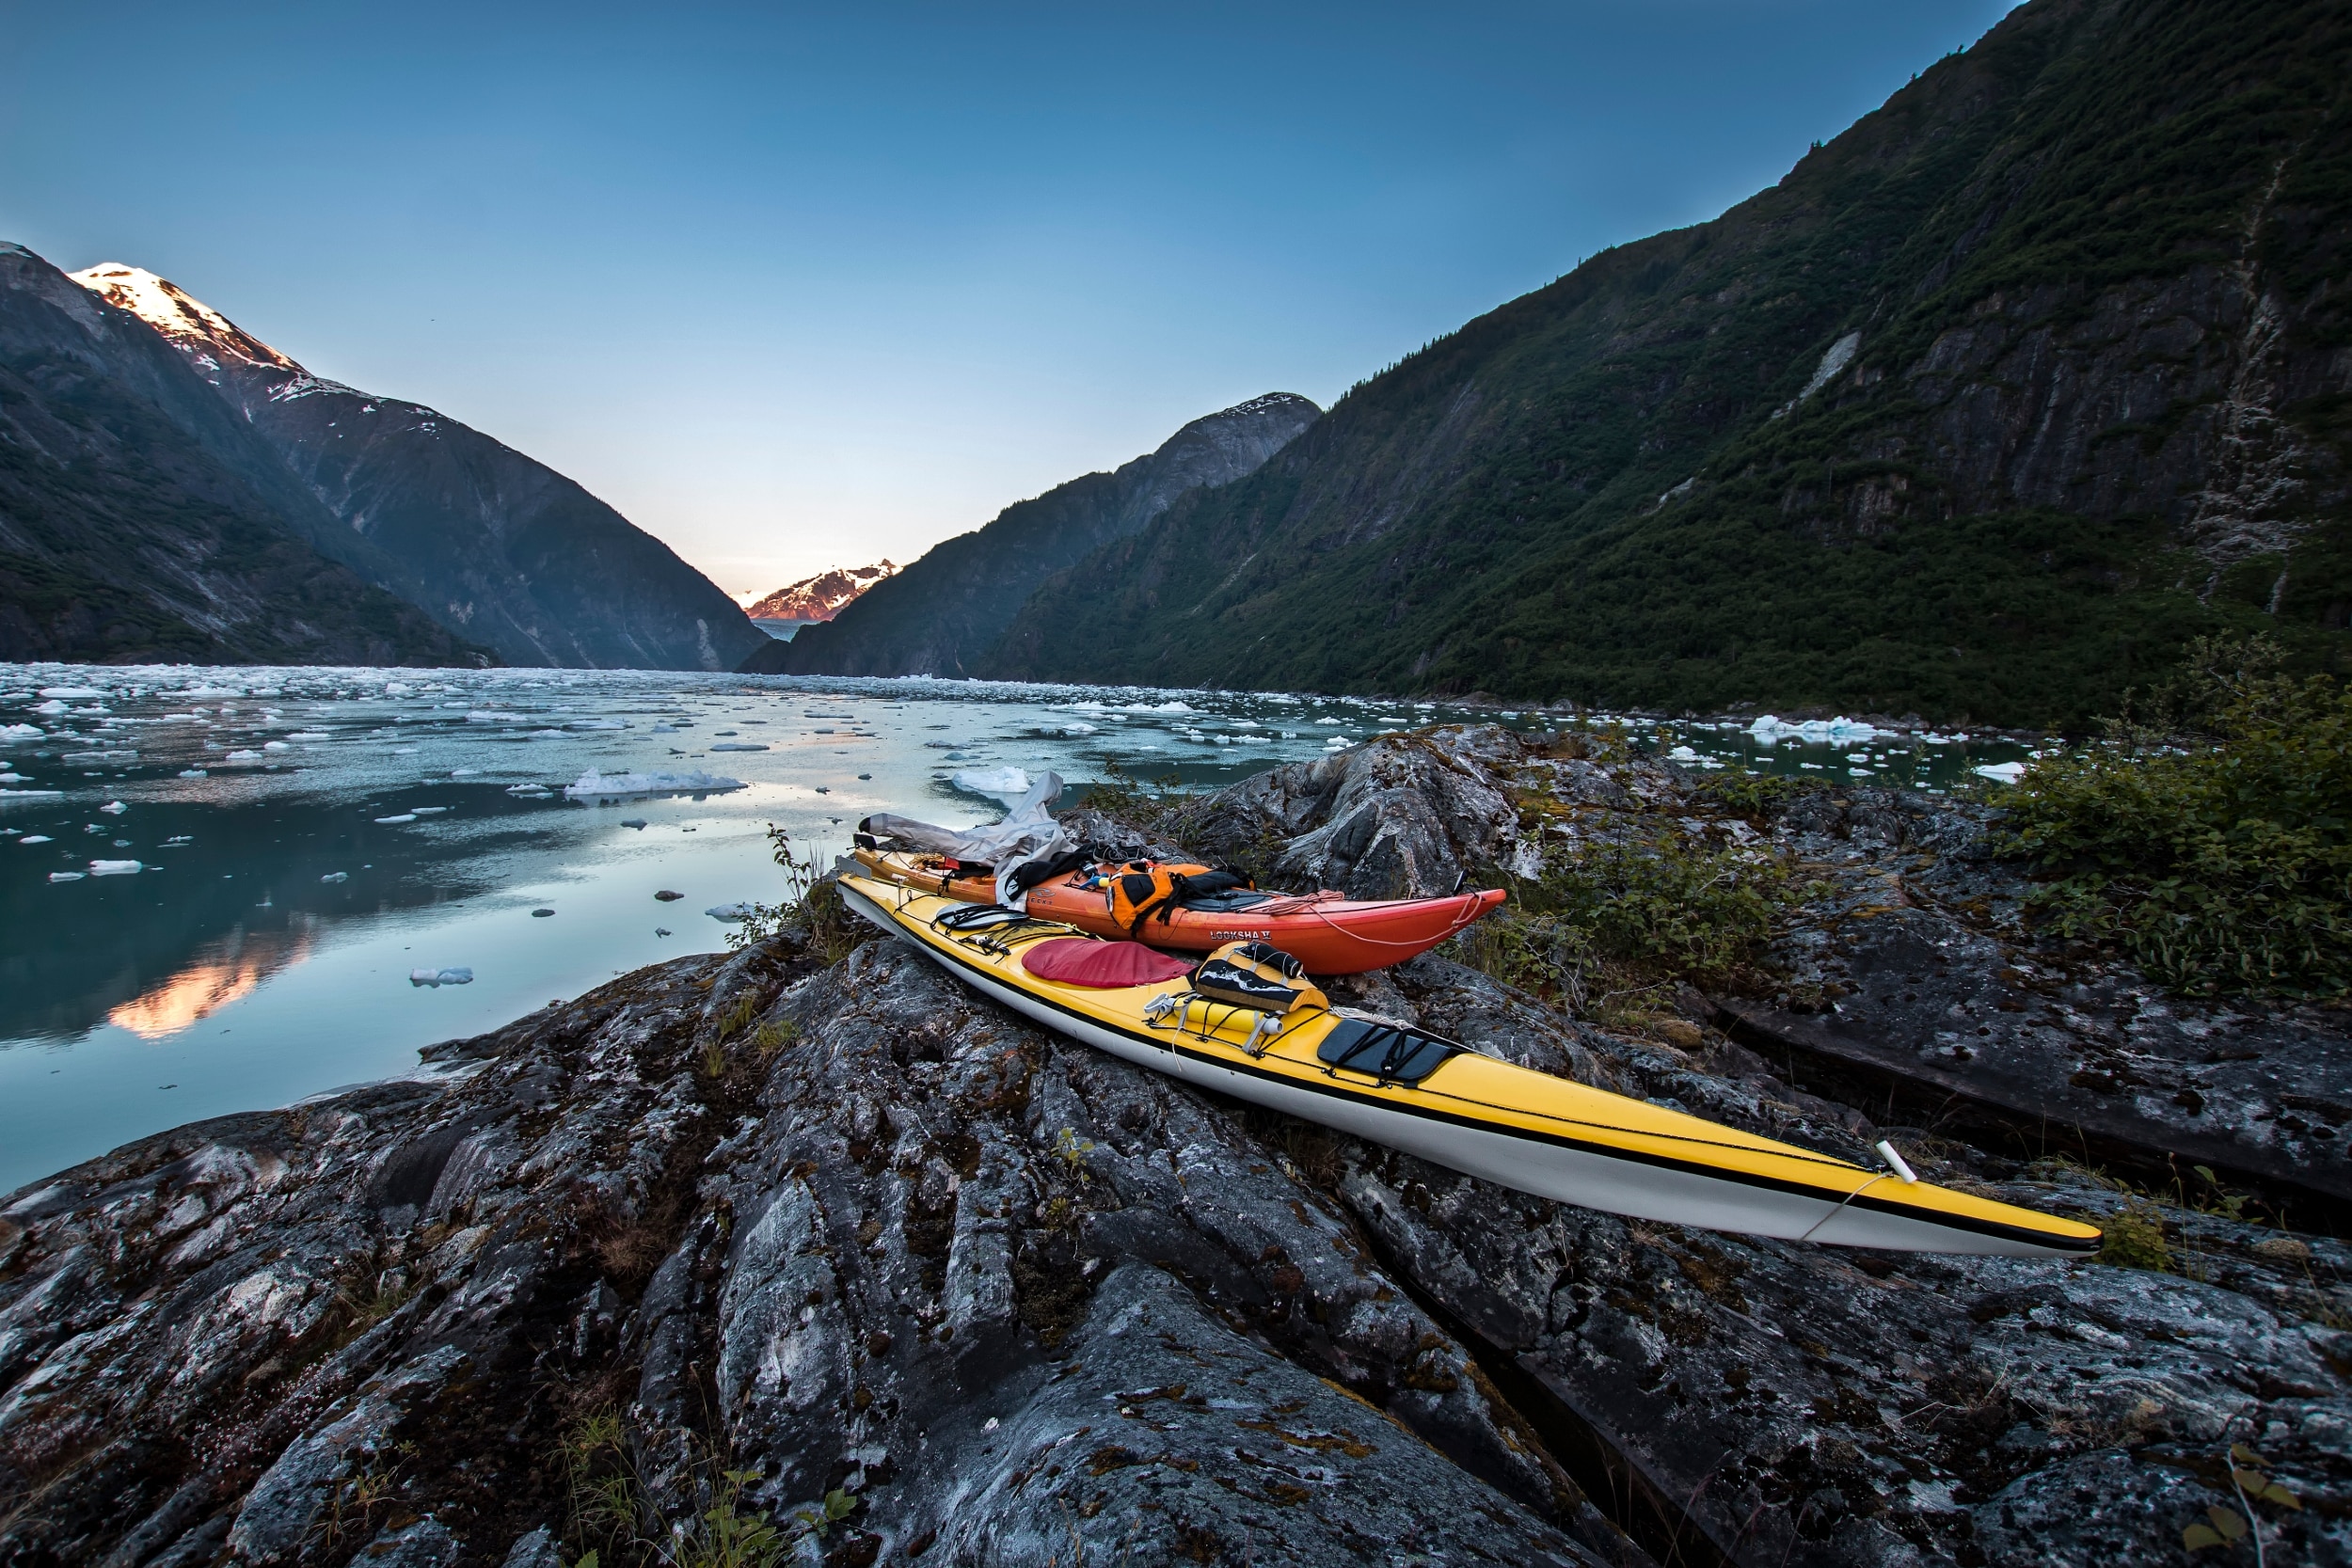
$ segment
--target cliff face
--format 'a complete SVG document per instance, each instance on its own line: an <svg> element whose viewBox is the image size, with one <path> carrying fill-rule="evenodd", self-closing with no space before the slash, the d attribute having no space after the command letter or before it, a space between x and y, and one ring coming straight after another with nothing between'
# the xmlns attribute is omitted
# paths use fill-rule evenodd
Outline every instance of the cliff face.
<svg viewBox="0 0 2352 1568"><path fill-rule="evenodd" d="M0 244L0 659L392 664L479 663L484 654L381 586L389 563L328 513L161 340L135 316L95 299L24 247Z"/></svg>
<svg viewBox="0 0 2352 1568"><path fill-rule="evenodd" d="M829 625L803 629L790 643L761 651L762 668L797 673L967 675L992 673L991 651L1015 612L1041 582L1106 544L1132 536L1189 492L1229 483L1256 470L1314 421L1321 411L1307 398L1271 393L1186 424L1158 450L1109 472L1088 475L1009 507L985 528L946 542L858 599Z"/></svg>
<svg viewBox="0 0 2352 1568"><path fill-rule="evenodd" d="M1025 607L991 668L1006 675L1546 696L1698 707L1743 698L2051 721L2077 718L2163 666L2185 637L2232 626L2272 628L2316 660L2339 657L2352 591L2348 539L2352 328L2340 281L2352 245L2352 115L2338 86L2352 68L2352 32L2336 8L2032 0L1760 194L1713 222L1615 249L1474 323L1359 388L1254 477L1184 500L1136 538L1113 545Z"/></svg>
<svg viewBox="0 0 2352 1568"><path fill-rule="evenodd" d="M487 645L513 665L729 670L766 640L730 598L666 547L567 478L429 407L376 397L316 377L167 281L135 268L107 262L72 276L85 289L145 321L171 345L319 507L369 546L386 585L462 637Z"/></svg>

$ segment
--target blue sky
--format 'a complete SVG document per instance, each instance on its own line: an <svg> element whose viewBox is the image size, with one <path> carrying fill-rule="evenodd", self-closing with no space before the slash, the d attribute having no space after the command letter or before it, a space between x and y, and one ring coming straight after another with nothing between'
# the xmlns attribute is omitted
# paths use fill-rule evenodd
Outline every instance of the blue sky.
<svg viewBox="0 0 2352 1568"><path fill-rule="evenodd" d="M1968 45L2010 8L2004 0L1554 0L1553 4L936 6L45 6L0 0L0 231L70 269L113 260L154 269L325 376L439 407L576 477L733 591L764 590L827 565L908 558L1023 497L1148 451L1188 419L1273 388L1330 402L1356 380L1607 245L1707 218L1769 183L1941 55Z"/></svg>

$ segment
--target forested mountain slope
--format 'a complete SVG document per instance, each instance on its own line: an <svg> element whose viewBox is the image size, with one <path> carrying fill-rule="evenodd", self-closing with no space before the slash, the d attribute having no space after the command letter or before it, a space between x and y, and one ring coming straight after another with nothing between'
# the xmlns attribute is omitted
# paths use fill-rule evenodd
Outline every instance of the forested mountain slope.
<svg viewBox="0 0 2352 1568"><path fill-rule="evenodd" d="M433 408L363 392L317 376L167 280L136 267L103 262L72 276L84 289L144 321L173 347L309 498L371 550L382 582L461 637L488 646L511 665L729 670L767 640L728 596L663 545L567 477Z"/></svg>
<svg viewBox="0 0 2352 1568"><path fill-rule="evenodd" d="M1318 405L1301 396L1272 392L1187 423L1158 449L1108 473L1089 474L1008 508L982 529L947 540L847 606L831 623L803 628L793 640L755 654L755 668L809 673L964 675L995 644L1008 623L1041 582L1106 544L1132 536L1187 493L1230 483L1256 470L1320 416Z"/></svg>
<svg viewBox="0 0 2352 1568"><path fill-rule="evenodd" d="M481 652L375 583L386 568L371 546L338 521L154 332L135 316L96 299L24 246L0 243L0 660L431 664L486 663Z"/></svg>
<svg viewBox="0 0 2352 1568"><path fill-rule="evenodd" d="M2030 0L1966 52L1942 60L1770 189L1711 222L1611 250L1366 382L1251 478L1185 497L1136 537L1112 544L1036 594L977 673L993 675L1518 696L1702 707L1743 699L2053 722L2078 719L2168 664L2185 637L2231 624L2271 626L2309 659L2337 660L2352 594L2345 456L2352 442L2352 12L2316 0Z"/></svg>

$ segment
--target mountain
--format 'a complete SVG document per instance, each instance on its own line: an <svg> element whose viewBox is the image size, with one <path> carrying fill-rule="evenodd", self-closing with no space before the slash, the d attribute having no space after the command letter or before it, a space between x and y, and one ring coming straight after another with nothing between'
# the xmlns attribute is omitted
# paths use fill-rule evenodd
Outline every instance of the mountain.
<svg viewBox="0 0 2352 1568"><path fill-rule="evenodd" d="M489 656L378 585L386 564L371 544L342 526L166 342L135 316L94 297L24 246L0 242L0 660L427 664L489 663Z"/></svg>
<svg viewBox="0 0 2352 1568"><path fill-rule="evenodd" d="M1307 398L1276 391L1189 422L1154 451L1107 473L1091 473L1009 507L980 530L946 541L855 601L828 625L811 626L755 656L763 668L791 673L872 675L970 673L984 661L1015 612L1043 580L1105 545L1137 533L1185 494L1227 484L1256 470L1316 420L1322 411Z"/></svg>
<svg viewBox="0 0 2352 1568"><path fill-rule="evenodd" d="M882 581L896 574L900 569L886 559L875 565L830 570L778 589L746 609L745 613L755 621L772 620L808 623L831 621L845 607Z"/></svg>
<svg viewBox="0 0 2352 1568"><path fill-rule="evenodd" d="M671 551L575 483L495 440L422 405L371 395L316 376L167 281L141 269L109 261L70 276L95 296L144 322L162 336L314 502L369 546L381 583L460 636L491 648L508 664L728 670L766 640L727 595Z"/></svg>
<svg viewBox="0 0 2352 1568"><path fill-rule="evenodd" d="M2078 721L2171 663L2187 637L2232 627L2273 629L2307 662L2340 662L2352 612L2352 11L2310 0L2250 7L2218 0L2029 0L1964 53L1943 59L1771 188L1712 221L1611 250L1436 342L1360 387L1251 478L1190 496L1038 592L977 673L1406 693L1470 692L1680 708L1754 701L2053 723Z"/></svg>

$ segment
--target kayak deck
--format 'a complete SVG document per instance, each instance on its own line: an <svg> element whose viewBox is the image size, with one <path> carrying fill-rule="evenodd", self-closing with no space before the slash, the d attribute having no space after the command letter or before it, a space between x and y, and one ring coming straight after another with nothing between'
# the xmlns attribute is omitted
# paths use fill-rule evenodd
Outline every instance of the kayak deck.
<svg viewBox="0 0 2352 1568"><path fill-rule="evenodd" d="M2101 1241L2094 1227L1855 1164L1479 1054L1421 1030L1389 1031L1402 1038L1364 1044L1365 1023L1320 1009L1280 1018L1196 996L1184 978L1108 991L1040 979L1021 968L1020 952L1034 942L1076 934L1071 927L1033 917L972 933L943 927L940 918L970 904L870 879L844 876L842 887L861 914L918 945L960 978L1056 1030L1179 1078L1380 1141L1467 1173L1563 1201L1668 1223L1888 1249L2036 1255L2090 1253Z"/></svg>

